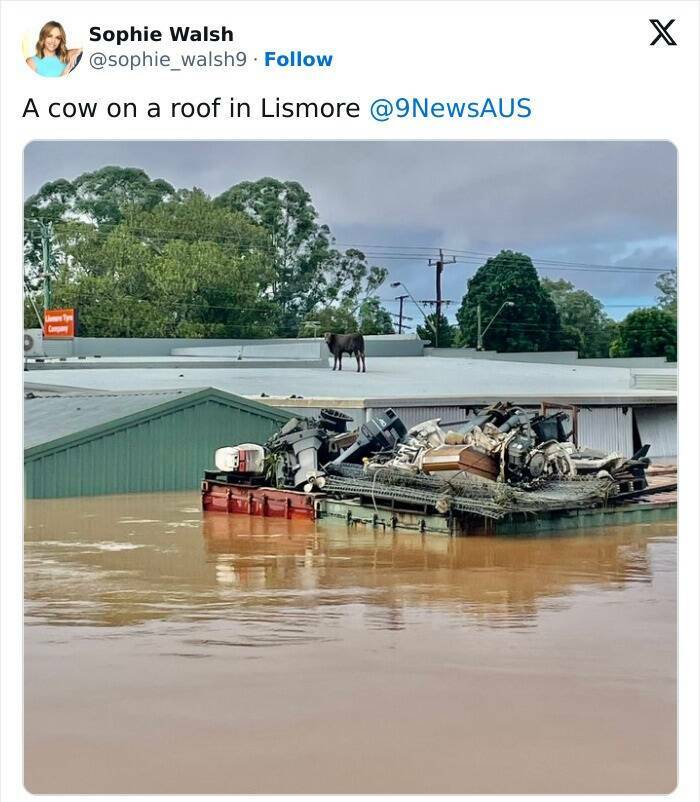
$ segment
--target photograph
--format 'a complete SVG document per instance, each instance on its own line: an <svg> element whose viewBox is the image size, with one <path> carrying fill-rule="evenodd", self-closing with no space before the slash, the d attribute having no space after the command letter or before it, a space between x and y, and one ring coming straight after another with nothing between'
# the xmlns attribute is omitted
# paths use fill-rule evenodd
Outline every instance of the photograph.
<svg viewBox="0 0 700 802"><path fill-rule="evenodd" d="M34 44L30 33L25 34L22 45L27 66L40 76L52 78L68 76L79 64L82 56L82 48L68 48L66 32L60 22L50 21L43 25Z"/></svg>
<svg viewBox="0 0 700 802"><path fill-rule="evenodd" d="M31 794L388 793L669 794L677 784L678 156L666 140L56 140L32 140L24 149L24 652L24 785ZM60 24L51 21L41 28L32 70L53 76L77 62Z"/></svg>

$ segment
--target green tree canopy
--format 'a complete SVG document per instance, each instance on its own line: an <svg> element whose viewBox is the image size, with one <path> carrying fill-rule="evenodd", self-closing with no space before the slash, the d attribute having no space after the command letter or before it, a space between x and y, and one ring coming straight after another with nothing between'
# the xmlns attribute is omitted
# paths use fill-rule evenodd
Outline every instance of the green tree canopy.
<svg viewBox="0 0 700 802"><path fill-rule="evenodd" d="M540 284L550 295L558 312L562 328L562 336L559 347L563 350L577 350L581 358L608 358L610 345L616 333L617 325L604 311L602 303L586 291L575 288L571 282L563 279L556 280L544 278Z"/></svg>
<svg viewBox="0 0 700 802"><path fill-rule="evenodd" d="M218 208L200 190L184 194L177 201L159 205L150 210L133 211L119 225L103 227L80 223L63 242L64 259L54 280L54 304L78 307L79 333L84 336L125 336L240 337L271 336L276 333L277 311L266 290L269 284L269 265L258 245L265 242L265 232L242 215Z"/></svg>
<svg viewBox="0 0 700 802"><path fill-rule="evenodd" d="M273 273L271 292L281 311L281 333L287 336L297 335L300 323L319 305L336 303L340 306L356 305L360 297L377 289L386 278L387 269L368 265L364 254L355 248L342 252L334 247L334 241L328 226L319 223L318 214L307 191L297 182L279 180L267 177L254 182L243 182L230 188L216 198L216 203L225 208L247 215L250 220L264 228L268 235L268 253Z"/></svg>
<svg viewBox="0 0 700 802"><path fill-rule="evenodd" d="M58 269L59 264L55 224L65 223L69 211L73 205L75 194L73 183L65 179L60 179L43 185L39 192L29 197L24 203L24 249L25 279L31 287L36 288L38 275L42 266L42 224L51 224L54 228L54 248L50 264L52 270Z"/></svg>
<svg viewBox="0 0 700 802"><path fill-rule="evenodd" d="M71 181L63 179L47 183L25 203L25 283L32 300L41 308L42 224L52 224L50 271L54 278L54 303L78 306L80 334L96 336L202 336L255 337L297 335L300 323L317 309L357 310L361 298L370 297L386 278L386 268L369 265L363 253L356 249L338 250L328 227L320 223L309 195L299 183L267 179L235 185L214 200L198 189L178 189L135 168L105 167ZM363 311L368 325L381 328L387 321L371 304ZM30 301L25 316L31 325L36 325L36 316Z"/></svg>
<svg viewBox="0 0 700 802"><path fill-rule="evenodd" d="M44 184L38 192L27 199L24 206L25 228L25 273L30 281L35 281L41 262L41 223L52 223L54 233L51 266L56 271L67 261L67 248L84 234L98 229L104 233L120 223L127 217L150 209L175 197L175 189L162 179L152 180L142 169L107 166L96 171L84 174L72 181L61 179Z"/></svg>
<svg viewBox="0 0 700 802"><path fill-rule="evenodd" d="M538 276L530 257L513 251L502 251L495 257L489 258L468 282L467 290L457 314L461 342L475 347L477 343L478 316L477 311L481 306L482 331L486 331L483 347L504 352L548 350L559 350L562 339L562 331L558 313L552 298L540 283ZM513 306L500 307L507 302L513 302ZM498 317L491 323L497 313Z"/></svg>
<svg viewBox="0 0 700 802"><path fill-rule="evenodd" d="M358 311L359 331L364 335L394 334L394 327L392 317L386 308L382 306L380 300L375 296L371 296L366 298L360 303Z"/></svg>
<svg viewBox="0 0 700 802"><path fill-rule="evenodd" d="M300 336L323 336L325 332L338 333L354 333L359 331L358 322L351 309L346 306L327 306L313 310L308 314L299 329Z"/></svg>
<svg viewBox="0 0 700 802"><path fill-rule="evenodd" d="M152 180L142 169L113 166L107 166L96 171L82 174L74 182L73 211L97 225L116 225L131 213L152 209L159 204L175 197L175 190L169 183L161 179Z"/></svg>
<svg viewBox="0 0 700 802"><path fill-rule="evenodd" d="M645 357L664 356L670 361L677 361L677 326L675 318L670 312L661 309L649 308L632 311L619 325L617 335L611 344L610 355L614 357Z"/></svg>
<svg viewBox="0 0 700 802"><path fill-rule="evenodd" d="M454 343L457 327L451 324L445 315L441 313L440 320L438 346L442 348L452 347ZM428 314L425 324L418 324L415 331L422 340L429 341L431 345L435 345L435 332L437 327L436 320L436 313Z"/></svg>

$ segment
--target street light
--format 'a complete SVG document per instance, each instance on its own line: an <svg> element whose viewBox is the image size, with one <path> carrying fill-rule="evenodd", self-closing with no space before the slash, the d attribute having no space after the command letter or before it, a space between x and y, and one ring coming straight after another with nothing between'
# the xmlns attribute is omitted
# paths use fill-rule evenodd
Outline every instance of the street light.
<svg viewBox="0 0 700 802"><path fill-rule="evenodd" d="M499 308L484 330L481 329L481 305L477 303L477 351L483 351L483 339L485 334L501 312L506 306L510 307L514 307L516 303L509 301L505 301Z"/></svg>
<svg viewBox="0 0 700 802"><path fill-rule="evenodd" d="M425 313L423 309L419 304L403 282L395 281L389 285L393 288L402 287L423 316L427 325L428 325L435 335L435 344L438 345L438 339L437 331L435 326Z"/></svg>
<svg viewBox="0 0 700 802"><path fill-rule="evenodd" d="M305 321L302 328L307 329L312 327L314 332L312 337L316 338L317 334L317 331L321 324L321 321Z"/></svg>

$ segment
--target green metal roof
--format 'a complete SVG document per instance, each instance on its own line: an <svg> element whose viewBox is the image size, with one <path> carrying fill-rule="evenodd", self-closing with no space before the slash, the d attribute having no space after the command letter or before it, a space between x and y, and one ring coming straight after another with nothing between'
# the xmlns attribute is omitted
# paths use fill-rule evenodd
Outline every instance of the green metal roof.
<svg viewBox="0 0 700 802"><path fill-rule="evenodd" d="M191 391L132 392L103 394L74 391L70 394L25 398L24 407L24 444L25 450L109 423L153 408L169 401L192 395Z"/></svg>
<svg viewBox="0 0 700 802"><path fill-rule="evenodd" d="M204 388L198 390L131 393L118 393L111 395L44 396L25 400L25 460L92 439L109 432L114 432L200 402L204 400L215 400L282 424L293 417L292 413L212 388Z"/></svg>

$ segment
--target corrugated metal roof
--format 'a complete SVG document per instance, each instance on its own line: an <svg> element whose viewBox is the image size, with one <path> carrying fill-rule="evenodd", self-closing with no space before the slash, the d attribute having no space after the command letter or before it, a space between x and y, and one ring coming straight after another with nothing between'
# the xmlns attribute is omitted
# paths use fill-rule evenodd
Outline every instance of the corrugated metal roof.
<svg viewBox="0 0 700 802"><path fill-rule="evenodd" d="M24 406L24 448L29 448L145 410L166 402L193 394L196 390L184 390L180 391L101 394L82 394L47 396L25 399Z"/></svg>
<svg viewBox="0 0 700 802"><path fill-rule="evenodd" d="M181 390L134 392L121 392L110 394L95 394L87 393L67 395L43 396L25 399L24 414L24 449L30 449L92 431L109 424L132 419L142 413L147 416L162 405L166 408L174 403L188 399L200 399L202 395L211 395L265 416L286 419L292 415L214 388L190 388Z"/></svg>

